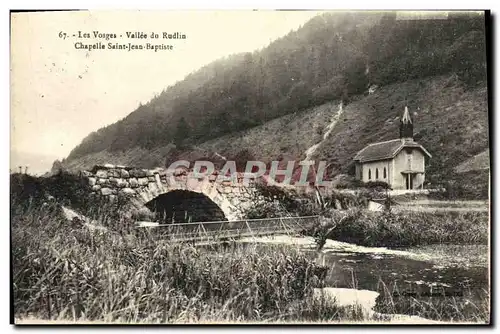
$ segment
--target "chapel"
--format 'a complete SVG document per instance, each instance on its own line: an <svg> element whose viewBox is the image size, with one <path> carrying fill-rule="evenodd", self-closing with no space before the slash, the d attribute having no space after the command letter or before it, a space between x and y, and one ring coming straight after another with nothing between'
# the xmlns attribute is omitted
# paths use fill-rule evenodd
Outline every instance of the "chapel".
<svg viewBox="0 0 500 334"><path fill-rule="evenodd" d="M381 181L387 183L393 189L404 189L408 190L417 189L423 189L423 185L425 180L425 169L426 159L430 159L433 156L421 145L413 140L413 123L407 105L400 120L399 138L370 144L358 152L354 158L356 179L365 182L370 182Z"/></svg>

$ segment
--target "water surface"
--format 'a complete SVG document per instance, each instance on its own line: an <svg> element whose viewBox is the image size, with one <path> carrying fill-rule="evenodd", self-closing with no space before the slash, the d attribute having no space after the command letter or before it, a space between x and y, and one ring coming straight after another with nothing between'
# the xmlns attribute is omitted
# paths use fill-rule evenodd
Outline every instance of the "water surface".
<svg viewBox="0 0 500 334"><path fill-rule="evenodd" d="M442 320L462 320L455 317L469 318L484 306L489 284L489 258L487 245L439 245L394 249L374 247L365 247L329 240L321 252L316 251L312 238L268 237L254 240L264 243L285 243L297 245L319 264L326 266L329 270L326 279L326 286L341 288L354 288L375 291L380 293L375 311L386 313L398 313L438 318Z"/></svg>

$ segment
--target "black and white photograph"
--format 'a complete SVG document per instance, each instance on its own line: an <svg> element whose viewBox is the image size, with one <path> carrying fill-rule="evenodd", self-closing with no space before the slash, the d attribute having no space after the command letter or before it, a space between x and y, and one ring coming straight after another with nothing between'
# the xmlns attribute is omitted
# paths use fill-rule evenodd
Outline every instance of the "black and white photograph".
<svg viewBox="0 0 500 334"><path fill-rule="evenodd" d="M17 325L132 325L320 324L325 325L491 325L491 295L490 148L492 123L491 13L487 10L254 10L106 10L10 11L10 263L11 323Z"/></svg>

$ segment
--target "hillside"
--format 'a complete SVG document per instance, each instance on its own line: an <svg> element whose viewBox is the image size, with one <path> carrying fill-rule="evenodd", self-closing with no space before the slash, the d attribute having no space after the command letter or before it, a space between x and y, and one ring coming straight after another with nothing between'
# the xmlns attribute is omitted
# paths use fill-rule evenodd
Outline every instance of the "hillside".
<svg viewBox="0 0 500 334"><path fill-rule="evenodd" d="M302 27L275 41L262 50L228 57L208 65L199 71L191 74L118 122L91 134L69 153L68 161L105 150L117 152L138 148L153 149L172 143L181 148L202 143L230 133L236 133L265 123L276 118L335 100L347 102L374 85L384 86L400 82L454 72L467 84L474 85L485 77L486 61L485 56L484 19L483 15L454 13L446 20L398 20L396 12L339 12L324 14L313 18Z"/></svg>
<svg viewBox="0 0 500 334"><path fill-rule="evenodd" d="M398 118L404 108L404 100L406 96L415 124L415 138L427 148L433 156L429 166L429 173L433 174L441 169L443 173L447 173L459 164L488 148L488 134L487 91L485 87L467 89L462 82L452 75L429 78L381 87L373 94L360 96L342 108L343 112L327 139L323 141L311 158L318 160L327 160L337 167L336 172L347 172L352 158L356 152L369 143L376 141L398 138ZM170 154L171 158L194 160L212 156L215 152L227 158L234 158L243 151L248 151L251 156L264 161L279 160L284 157L305 158L305 151L313 145L320 142L332 116L336 115L339 109L339 101L333 101L310 109L281 117L251 129L205 142L176 155L171 145L149 150L136 148L119 154L104 151L67 162L68 168L89 168L98 163L112 162L117 164L136 165L150 168L164 164L166 155Z"/></svg>
<svg viewBox="0 0 500 334"><path fill-rule="evenodd" d="M380 87L374 94L367 96L360 96L350 104L344 105L342 115L327 138L321 144L311 158L317 160L326 160L335 167L331 172L335 174L348 172L351 161L356 152L371 142L393 139L398 137L399 118L404 108L404 100L406 96L415 124L415 138L427 148L433 156L428 167L429 175L448 174L461 162L488 148L488 134L487 91L484 86L469 90L454 76L441 76ZM240 134L223 137L200 145L205 155L209 152L216 151L224 156L233 157L243 150L248 149L257 159L270 160L279 160L281 155L304 159L306 150L312 145L321 141L323 132L329 123L330 117L338 112L338 102L331 102L298 114L286 116ZM193 151L180 156L192 160L202 157Z"/></svg>
<svg viewBox="0 0 500 334"><path fill-rule="evenodd" d="M490 166L490 161L489 150L485 150L460 164L460 165L456 167L456 172L461 173L465 173L471 171L485 170L489 170Z"/></svg>
<svg viewBox="0 0 500 334"><path fill-rule="evenodd" d="M63 164L69 169L89 168L96 164L110 163L148 167L161 166L178 158L220 160L220 156L237 160L259 159L264 161L297 159L309 158L329 161L331 175L349 172L352 157L357 151L370 142L395 138L398 134L398 117L407 103L415 120L416 138L434 155L427 169L431 182L453 174L455 166L488 149L488 129L484 19L482 15L451 14L447 20L398 20L395 13L364 13L329 13L314 18L299 29L272 43L265 49L251 53L230 56L193 73L117 123L91 134L73 150ZM368 94L368 87L377 87L374 93ZM342 113L338 114L342 100Z"/></svg>

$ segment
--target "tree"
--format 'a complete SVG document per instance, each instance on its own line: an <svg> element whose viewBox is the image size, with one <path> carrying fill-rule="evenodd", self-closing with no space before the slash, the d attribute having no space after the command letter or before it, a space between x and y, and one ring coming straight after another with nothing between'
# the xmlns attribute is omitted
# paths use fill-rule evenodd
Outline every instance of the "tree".
<svg viewBox="0 0 500 334"><path fill-rule="evenodd" d="M178 123L177 126L174 137L174 143L177 147L181 147L185 144L187 137L188 139L190 134L190 130L191 130L189 125L186 121L184 117L181 117L181 118Z"/></svg>
<svg viewBox="0 0 500 334"><path fill-rule="evenodd" d="M235 161L237 167L237 171L239 172L243 172L246 170L246 166L249 161L255 161L256 159L255 157L249 149L243 149L236 154L232 160Z"/></svg>
<svg viewBox="0 0 500 334"><path fill-rule="evenodd" d="M55 175L60 174L64 171L63 164L61 161L57 160L56 159L53 163L51 170L51 173Z"/></svg>

